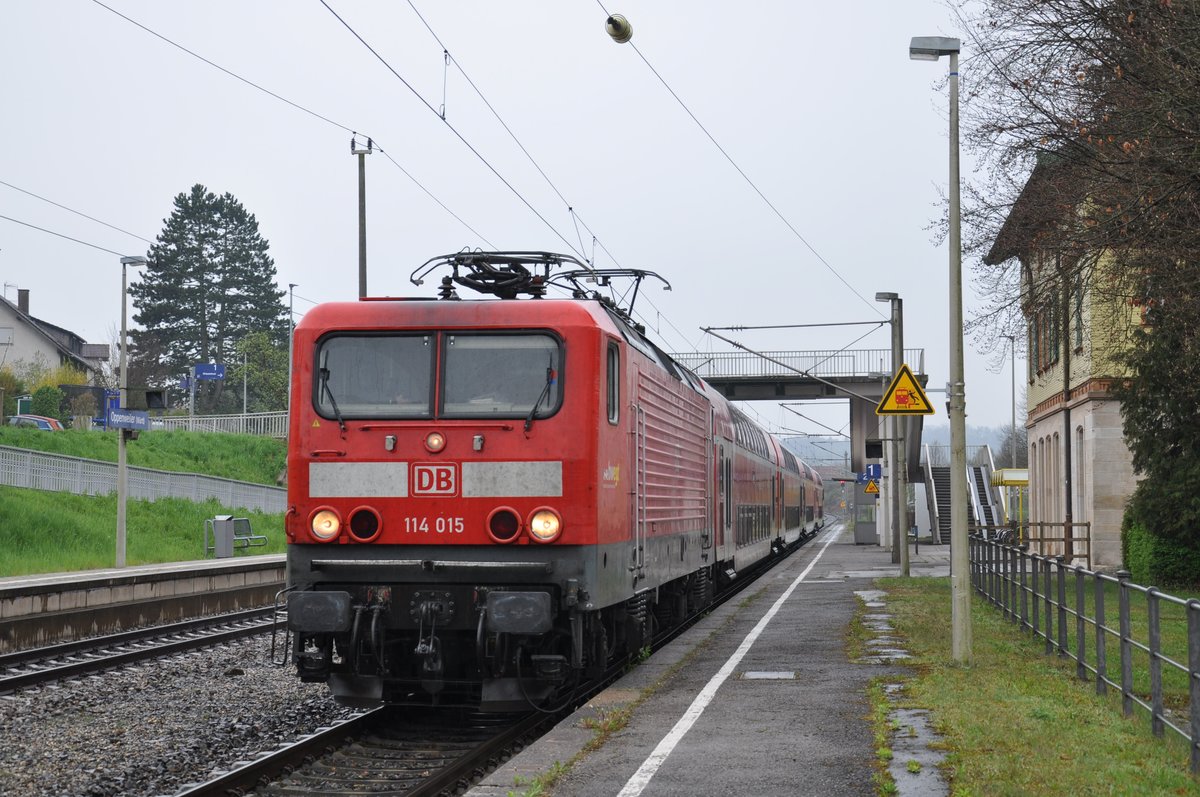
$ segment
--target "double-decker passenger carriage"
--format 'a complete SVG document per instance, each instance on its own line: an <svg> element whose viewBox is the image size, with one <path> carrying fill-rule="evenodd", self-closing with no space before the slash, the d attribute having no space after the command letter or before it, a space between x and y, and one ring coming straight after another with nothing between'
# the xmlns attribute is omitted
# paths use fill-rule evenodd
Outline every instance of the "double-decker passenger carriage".
<svg viewBox="0 0 1200 797"><path fill-rule="evenodd" d="M662 353L619 306L591 291L617 278L633 279L633 295L650 272L588 269L570 257L550 253L462 253L435 258L413 273L415 283L436 268L448 268L438 299L374 299L319 305L295 329L288 468L288 621L298 673L305 681L326 681L341 701L469 705L498 710L554 703L615 657L637 653L658 626L675 622L711 601L713 586L812 534L820 523L821 479L699 378ZM470 301L459 299L456 285L480 289L494 298ZM545 298L548 287L566 288L568 299Z"/></svg>

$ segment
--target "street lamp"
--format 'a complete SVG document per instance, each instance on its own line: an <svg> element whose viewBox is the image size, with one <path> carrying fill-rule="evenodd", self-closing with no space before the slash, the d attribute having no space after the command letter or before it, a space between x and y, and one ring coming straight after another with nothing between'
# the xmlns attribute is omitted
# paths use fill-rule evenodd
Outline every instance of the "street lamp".
<svg viewBox="0 0 1200 797"><path fill-rule="evenodd" d="M126 565L126 518L127 476L126 429L118 427L117 516L115 567L120 568ZM129 267L144 267L149 263L143 256L121 257L122 273L121 306L121 332L119 366L119 408L123 410L127 407L128 380L127 375L127 271Z"/></svg>
<svg viewBox="0 0 1200 797"><path fill-rule="evenodd" d="M970 596L967 526L967 508L965 395L960 216L958 63L960 40L948 37L912 37L909 51L910 59L935 61L944 55L949 56L949 297L950 382L948 389L951 449L951 557L952 615L952 652L954 660L965 665L971 658Z"/></svg>
<svg viewBox="0 0 1200 797"><path fill-rule="evenodd" d="M905 429L908 418L891 415L887 417L891 428L889 433L892 449L892 465L891 486L893 495L892 504L892 530L893 550L892 561L901 565L902 576L910 576L910 567L908 547L907 478L907 449L905 439ZM877 292L874 297L877 302L888 302L892 313L890 318L892 351L891 355L893 379L903 363L903 301L896 292Z"/></svg>

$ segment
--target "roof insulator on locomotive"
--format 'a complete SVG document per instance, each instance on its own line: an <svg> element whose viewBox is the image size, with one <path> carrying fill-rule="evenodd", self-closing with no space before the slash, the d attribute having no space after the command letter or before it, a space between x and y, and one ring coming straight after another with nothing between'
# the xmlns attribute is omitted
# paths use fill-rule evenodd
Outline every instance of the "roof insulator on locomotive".
<svg viewBox="0 0 1200 797"><path fill-rule="evenodd" d="M533 275L529 283L527 290L531 297L536 299L540 299L544 297L546 293L546 283L544 277L540 275Z"/></svg>
<svg viewBox="0 0 1200 797"><path fill-rule="evenodd" d="M459 300L452 278L448 276L442 278L438 294L440 299Z"/></svg>

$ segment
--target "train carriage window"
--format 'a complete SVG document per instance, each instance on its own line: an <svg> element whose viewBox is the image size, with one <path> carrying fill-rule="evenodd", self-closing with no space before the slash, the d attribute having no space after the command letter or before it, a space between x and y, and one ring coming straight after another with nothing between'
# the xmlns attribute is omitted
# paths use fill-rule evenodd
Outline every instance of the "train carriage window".
<svg viewBox="0 0 1200 797"><path fill-rule="evenodd" d="M554 414L561 403L562 350L558 340L547 334L446 334L444 346L444 371L442 413L443 417L474 418L484 417L541 418Z"/></svg>
<svg viewBox="0 0 1200 797"><path fill-rule="evenodd" d="M431 416L431 393L433 362L433 338L429 335L390 335L340 334L323 339L318 345L314 403L319 414L328 418L426 418Z"/></svg>
<svg viewBox="0 0 1200 797"><path fill-rule="evenodd" d="M610 342L607 348L607 416L610 424L617 424L619 419L620 403L620 358L617 344Z"/></svg>

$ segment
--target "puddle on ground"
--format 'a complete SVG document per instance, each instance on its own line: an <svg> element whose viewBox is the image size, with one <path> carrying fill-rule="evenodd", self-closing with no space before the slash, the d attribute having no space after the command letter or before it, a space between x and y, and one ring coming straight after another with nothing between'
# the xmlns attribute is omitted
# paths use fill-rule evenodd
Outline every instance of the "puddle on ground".
<svg viewBox="0 0 1200 797"><path fill-rule="evenodd" d="M902 695L904 688L901 682L884 683L884 692L892 705L888 717L892 730L889 744L893 755L887 767L895 785L897 797L945 797L950 793L939 768L946 755L943 750L930 748L942 739L930 726L928 712L923 709L906 708L895 705ZM867 654L858 659L858 663L873 665L891 665L912 658L903 646L904 640L894 635L892 616L886 612L886 593L879 590L864 590L855 593L871 611L863 616L864 625L874 636L866 641Z"/></svg>

